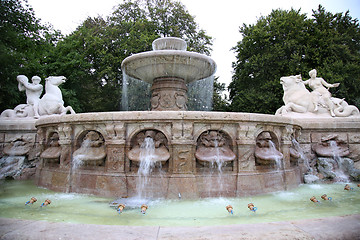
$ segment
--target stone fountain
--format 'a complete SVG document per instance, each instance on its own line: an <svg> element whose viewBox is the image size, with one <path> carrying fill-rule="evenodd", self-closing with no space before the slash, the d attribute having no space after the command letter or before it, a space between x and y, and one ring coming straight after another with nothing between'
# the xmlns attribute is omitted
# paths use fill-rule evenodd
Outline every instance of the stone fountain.
<svg viewBox="0 0 360 240"><path fill-rule="evenodd" d="M187 110L187 84L194 81L204 79L213 75L216 69L216 64L212 59L204 55L198 53L186 51L187 46L186 42L181 39L172 37L156 39L153 43L153 51L145 52L133 55L125 59L122 63L123 72L127 75L136 79L152 84L151 89L152 94L151 99L151 111L158 111Z"/></svg>
<svg viewBox="0 0 360 240"><path fill-rule="evenodd" d="M244 113L187 111L187 84L213 75L216 70L216 63L210 58L198 53L186 51L186 42L177 38L161 38L154 41L152 51L132 55L122 62L123 75L151 83L151 111L137 111L90 113L63 115L57 114L39 118L35 124L37 131L35 144L40 150L40 161L36 169L36 184L56 191L86 193L104 196L120 197L135 196L141 190L147 197L184 198L193 198L218 196L231 197L251 195L294 188L303 182L303 175L316 166L317 153L323 152L317 145L330 134L344 140L348 151L347 157L353 161L355 169L360 159L360 119L355 108L342 101L338 101L334 117L324 108L320 108L317 112L310 108L311 103L297 103L297 98L288 97L289 87L284 88L284 106L274 115ZM145 159L151 168L146 174L146 185L139 181ZM9 132L3 131L2 147L12 143L6 139ZM280 80L284 87L290 80L286 79ZM294 141L302 150L302 155L294 145ZM292 81L300 81L298 77L292 76ZM345 116L344 109L351 114Z"/></svg>

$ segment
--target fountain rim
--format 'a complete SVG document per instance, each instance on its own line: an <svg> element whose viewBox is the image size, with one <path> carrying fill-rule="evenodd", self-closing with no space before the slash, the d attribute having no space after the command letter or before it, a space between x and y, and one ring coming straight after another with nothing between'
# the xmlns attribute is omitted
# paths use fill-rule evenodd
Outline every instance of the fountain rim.
<svg viewBox="0 0 360 240"><path fill-rule="evenodd" d="M113 112L95 112L50 116L38 119L35 123L35 127L64 123L70 123L75 125L84 123L85 122L97 122L102 121L102 122L125 121L151 121L155 119L172 120L180 119L185 120L198 120L200 115L204 121L215 121L244 122L266 122L276 124L282 123L283 124L290 124L298 126L301 126L301 122L296 119L286 117L267 114L236 112L223 112L201 111L115 111Z"/></svg>
<svg viewBox="0 0 360 240"><path fill-rule="evenodd" d="M125 58L122 62L121 67L122 71L127 75L134 78L150 83L152 83L154 79L164 77L173 77L180 78L184 79L186 83L192 82L198 80L204 79L214 75L217 69L217 65L215 61L210 57L206 55L200 53L188 51L180 50L153 50L134 54ZM195 63L200 61L202 64L206 63L209 65L201 72L201 76L193 79L176 76L168 75L153 77L148 77L145 79L141 79L136 72L138 71L137 69L156 64L175 65L174 61L168 61L168 59L161 61L155 59L161 57L159 58L170 57L176 59L191 59L189 60ZM194 67L195 65L178 63L180 65L189 69ZM136 66L136 68L130 70L129 67L130 63ZM187 70L183 70L184 73L188 72Z"/></svg>

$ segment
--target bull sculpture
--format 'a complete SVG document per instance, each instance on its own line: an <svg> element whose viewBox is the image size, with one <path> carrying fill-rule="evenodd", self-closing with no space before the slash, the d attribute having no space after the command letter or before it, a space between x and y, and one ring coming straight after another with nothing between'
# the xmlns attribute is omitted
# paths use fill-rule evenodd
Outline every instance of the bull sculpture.
<svg viewBox="0 0 360 240"><path fill-rule="evenodd" d="M275 115L288 115L292 113L311 113L313 117L315 115L326 115L328 116L339 117L360 116L359 111L356 106L350 105L343 99L336 98L330 97L333 107L332 111L330 111L329 107L319 93L315 91L310 92L305 86L304 81L302 81L301 75L296 75L294 76L285 76L280 78L280 82L282 85L284 92L283 96L283 100L285 104L276 111ZM339 86L337 85L333 84L333 86Z"/></svg>

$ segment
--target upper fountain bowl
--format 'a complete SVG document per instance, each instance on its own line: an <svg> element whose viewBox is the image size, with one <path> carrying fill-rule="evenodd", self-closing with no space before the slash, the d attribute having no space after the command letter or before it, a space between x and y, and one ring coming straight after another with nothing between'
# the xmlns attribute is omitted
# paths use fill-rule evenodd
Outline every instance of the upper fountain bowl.
<svg viewBox="0 0 360 240"><path fill-rule="evenodd" d="M153 51L151 51L135 54L126 58L122 63L122 69L128 76L153 84L154 79L165 78L178 78L183 79L187 83L197 80L203 79L212 76L216 70L216 64L213 59L205 55L194 52L186 52L186 42L182 39L171 37L164 38L156 39L153 43Z"/></svg>
<svg viewBox="0 0 360 240"><path fill-rule="evenodd" d="M179 50L186 51L187 47L187 43L183 39L174 37L167 37L165 38L159 38L153 41L152 46L152 47L154 51L159 50Z"/></svg>

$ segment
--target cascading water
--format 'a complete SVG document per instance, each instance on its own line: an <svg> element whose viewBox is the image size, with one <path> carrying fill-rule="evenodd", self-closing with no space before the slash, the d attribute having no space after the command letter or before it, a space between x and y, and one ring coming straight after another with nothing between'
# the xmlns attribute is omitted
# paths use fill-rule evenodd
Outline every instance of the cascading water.
<svg viewBox="0 0 360 240"><path fill-rule="evenodd" d="M269 140L269 146L270 154L273 153L273 157L275 161L276 169L278 172L281 168L282 170L282 157L281 157L276 154L277 150L275 145L273 141Z"/></svg>
<svg viewBox="0 0 360 240"><path fill-rule="evenodd" d="M209 183L210 183L208 186L208 196L211 196L211 192L214 187L212 183L211 178L215 175L217 180L216 184L217 186L216 187L220 190L224 189L223 176L222 169L225 162L224 162L220 153L219 142L216 140L214 140L215 150L215 154L211 160L210 163L210 173L209 178L210 176ZM220 197L221 195L221 191L219 191L220 193Z"/></svg>
<svg viewBox="0 0 360 240"><path fill-rule="evenodd" d="M71 162L69 174L67 179L69 184L68 185L67 191L68 193L72 191L73 181L74 183L74 178L77 174L78 170L84 163L84 162L82 159L83 156L81 155L77 155L79 156L73 156ZM86 139L82 141L81 147L86 149L90 148L91 140L87 139Z"/></svg>
<svg viewBox="0 0 360 240"><path fill-rule="evenodd" d="M276 147L275 143L271 140L269 140L269 146L270 154L272 154L272 158L274 159L276 168L276 172L280 172L282 170L281 176L283 184L284 183L286 183L286 179L285 168L283 164L283 156L278 154L277 155L278 151L276 148ZM286 184L284 184L285 190L287 189Z"/></svg>
<svg viewBox="0 0 360 240"><path fill-rule="evenodd" d="M188 90L188 102L187 104L188 110L199 111L211 111L212 109L213 86L214 79L213 76L207 78L187 84Z"/></svg>
<svg viewBox="0 0 360 240"><path fill-rule="evenodd" d="M295 138L292 138L292 144L296 151L300 154L300 158L304 161L304 165L305 165L309 172L313 172L313 170L311 166L310 165L309 160L304 151L300 145Z"/></svg>
<svg viewBox="0 0 360 240"><path fill-rule="evenodd" d="M150 109L150 100L151 96L150 91L151 84L148 83L131 77L123 73L122 99L121 106L121 110L124 111L146 111Z"/></svg>
<svg viewBox="0 0 360 240"><path fill-rule="evenodd" d="M292 145L296 151L300 154L300 158L303 160L304 164L308 171L305 173L304 178L304 182L307 183L311 183L315 182L319 180L319 177L315 175L317 174L316 173L312 167L310 166L309 159L306 155L304 151L300 145L296 140L295 138L292 138Z"/></svg>
<svg viewBox="0 0 360 240"><path fill-rule="evenodd" d="M150 182L149 179L150 174L151 174L156 166L155 155L155 146L153 138L149 137L146 137L140 147L140 162L138 172L137 192L137 196L139 199L146 198L146 188L149 187ZM159 163L160 175L161 173L161 164L159 161L158 165Z"/></svg>
<svg viewBox="0 0 360 240"><path fill-rule="evenodd" d="M338 147L336 141L329 141L332 152L332 156L335 161L337 165L338 166L333 169L335 169L334 171L336 176L335 180L341 182L348 182L350 181L349 178L345 172L345 168L343 163L343 159L339 156L339 152Z"/></svg>

